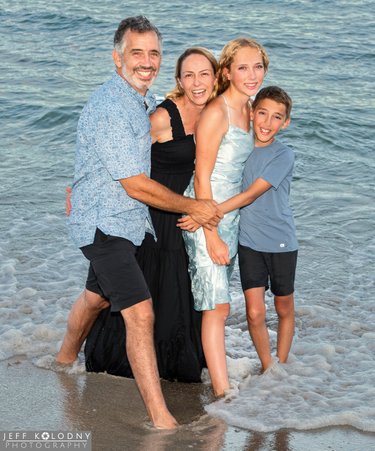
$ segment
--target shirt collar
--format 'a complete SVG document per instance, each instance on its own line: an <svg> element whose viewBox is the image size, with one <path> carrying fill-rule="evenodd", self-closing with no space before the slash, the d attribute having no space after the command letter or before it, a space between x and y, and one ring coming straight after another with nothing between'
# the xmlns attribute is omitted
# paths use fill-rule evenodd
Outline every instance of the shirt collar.
<svg viewBox="0 0 375 451"><path fill-rule="evenodd" d="M140 103L146 106L146 110L147 114L151 114L156 108L156 100L153 94L148 90L145 96L143 96L139 93L123 78L116 72L115 72L113 77L113 81L119 86L119 88L134 98Z"/></svg>

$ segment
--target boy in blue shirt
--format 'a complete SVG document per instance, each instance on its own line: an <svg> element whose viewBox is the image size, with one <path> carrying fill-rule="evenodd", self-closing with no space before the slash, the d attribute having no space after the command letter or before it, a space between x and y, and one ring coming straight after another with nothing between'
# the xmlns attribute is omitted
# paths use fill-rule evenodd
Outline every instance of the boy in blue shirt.
<svg viewBox="0 0 375 451"><path fill-rule="evenodd" d="M275 139L278 132L289 125L292 102L287 93L278 87L272 86L260 90L254 101L252 114L255 139L255 147L246 164L243 183L244 191L219 206L224 213L241 207L239 244L239 263L242 287L245 295L248 326L251 337L261 362L263 371L277 369L276 362L272 359L268 331L266 325L265 291L270 287L274 297L275 308L279 319L277 337L277 356L280 363L286 363L292 342L294 331L294 283L298 248L292 211L288 202L294 162L294 153L290 148Z"/></svg>

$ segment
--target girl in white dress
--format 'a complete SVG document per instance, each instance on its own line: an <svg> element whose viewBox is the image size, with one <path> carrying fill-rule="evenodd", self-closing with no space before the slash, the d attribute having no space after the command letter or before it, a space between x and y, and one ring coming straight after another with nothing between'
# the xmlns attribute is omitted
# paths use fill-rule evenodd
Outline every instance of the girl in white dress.
<svg viewBox="0 0 375 451"><path fill-rule="evenodd" d="M262 83L268 67L269 61L264 48L254 40L246 38L231 40L223 49L219 63L218 79L220 96L213 100L202 112L196 135L196 165L195 174L184 195L205 199L214 199L221 202L241 192L244 165L253 147L253 136L250 126L251 105L248 99L256 94ZM192 282L192 289L196 310L203 311L202 326L202 342L206 360L215 396L223 396L229 387L225 346L225 323L230 311L229 279L237 252L239 211L236 210L225 215L218 227L211 230L204 228L199 229L194 233L184 231L184 239L189 258L189 270ZM194 230L195 226L190 226L190 230Z"/></svg>

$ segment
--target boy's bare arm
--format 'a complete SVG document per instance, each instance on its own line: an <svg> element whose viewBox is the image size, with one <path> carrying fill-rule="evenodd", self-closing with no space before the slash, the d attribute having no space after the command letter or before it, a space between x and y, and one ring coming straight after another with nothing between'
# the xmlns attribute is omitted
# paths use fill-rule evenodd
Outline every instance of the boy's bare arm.
<svg viewBox="0 0 375 451"><path fill-rule="evenodd" d="M219 204L220 209L225 213L227 213L231 211L245 206L250 204L256 200L260 196L270 189L272 186L270 183L261 178L258 178L244 191L233 197Z"/></svg>
<svg viewBox="0 0 375 451"><path fill-rule="evenodd" d="M233 210L243 207L252 203L260 196L267 191L273 186L263 179L259 178L254 182L244 191L221 203L218 206L223 213L225 214ZM196 231L200 227L195 220L188 216L179 219L177 226L182 229L192 232Z"/></svg>

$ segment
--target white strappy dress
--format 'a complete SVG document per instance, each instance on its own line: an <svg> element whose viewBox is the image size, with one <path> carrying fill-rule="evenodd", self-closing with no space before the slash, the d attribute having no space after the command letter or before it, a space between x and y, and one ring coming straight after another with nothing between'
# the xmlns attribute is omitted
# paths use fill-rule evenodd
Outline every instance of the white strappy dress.
<svg viewBox="0 0 375 451"><path fill-rule="evenodd" d="M229 280L233 269L238 243L239 219L239 209L226 214L219 224L218 231L221 237L228 245L231 260L231 264L227 266L214 264L208 254L203 229L199 229L194 233L184 231L183 236L189 259L189 269L192 285L192 291L194 298L194 308L199 311L214 309L216 304L230 303ZM254 147L254 140L252 130L248 132L231 124L230 112L225 97L223 96L227 108L229 125L220 145L211 178L211 184L213 199L219 203L241 192L243 172L245 163ZM194 184L194 174L184 194L190 197L195 197Z"/></svg>

